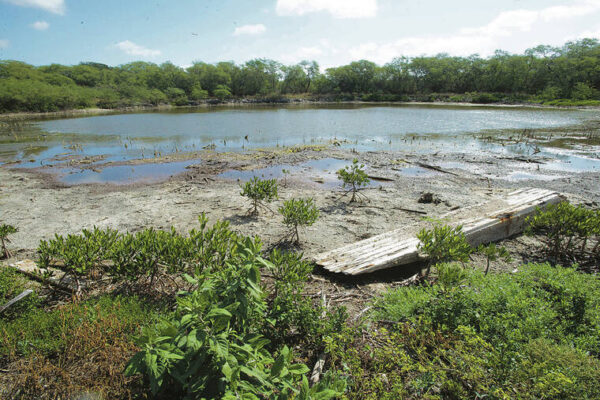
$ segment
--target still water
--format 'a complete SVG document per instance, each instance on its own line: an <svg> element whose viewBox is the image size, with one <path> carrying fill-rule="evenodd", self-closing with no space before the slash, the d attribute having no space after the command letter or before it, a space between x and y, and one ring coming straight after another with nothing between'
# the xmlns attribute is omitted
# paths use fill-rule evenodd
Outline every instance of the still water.
<svg viewBox="0 0 600 400"><path fill-rule="evenodd" d="M325 106L292 106L185 109L174 111L108 115L36 121L18 125L0 123L0 162L19 162L20 167L36 167L60 162L70 158L102 156L102 162L156 157L178 152L188 152L206 149L221 151L238 151L280 146L334 144L358 150L399 150L417 153L426 153L442 151L470 152L491 151L522 153L520 146L501 147L496 143L479 140L476 135L492 130L539 128L551 128L578 124L598 117L598 111L520 108L402 105L394 106L329 105Z"/></svg>

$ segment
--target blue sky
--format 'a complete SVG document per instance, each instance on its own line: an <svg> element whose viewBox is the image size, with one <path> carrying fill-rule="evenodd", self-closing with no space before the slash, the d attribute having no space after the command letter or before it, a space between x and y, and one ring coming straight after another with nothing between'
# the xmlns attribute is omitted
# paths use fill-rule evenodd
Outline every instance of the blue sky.
<svg viewBox="0 0 600 400"><path fill-rule="evenodd" d="M188 66L194 61L216 62L233 60L240 63L256 57L267 57L289 64L305 59L314 59L324 67L340 65L363 58L382 64L398 56L432 55L443 52L455 55L491 55L496 48L518 53L539 44L561 45L566 41L584 37L600 38L600 0L454 0L253 0L149 0L0 0L0 59L15 59L38 65L54 63L76 64L82 61L93 61L114 65L140 60L160 63L168 60L180 66Z"/></svg>

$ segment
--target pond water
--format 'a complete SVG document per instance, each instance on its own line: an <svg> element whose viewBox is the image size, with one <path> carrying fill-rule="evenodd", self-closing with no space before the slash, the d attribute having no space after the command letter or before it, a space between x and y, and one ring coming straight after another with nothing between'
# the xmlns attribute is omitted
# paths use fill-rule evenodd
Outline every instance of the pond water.
<svg viewBox="0 0 600 400"><path fill-rule="evenodd" d="M559 127L578 124L598 117L598 111L539 109L516 107L481 107L402 105L387 106L343 105L295 106L181 109L176 111L105 115L99 116L44 120L18 124L0 124L0 162L19 162L19 167L35 167L59 163L64 159L101 156L103 162L146 158L150 159L172 153L194 151L207 148L219 151L238 151L269 147L317 144L333 144L358 150L399 150L416 153L431 153L440 151L473 152L492 151L500 153L520 154L531 150L520 145L501 146L497 143L478 140L476 134L491 130ZM184 169L185 163L158 164L154 167L134 167L139 173L128 174L135 180L163 169L170 175ZM583 170L592 169L584 160L568 160ZM94 177L87 172L80 176L84 182L104 179L102 175ZM104 175L109 182L118 170L106 168ZM68 173L69 181L76 183L76 174Z"/></svg>

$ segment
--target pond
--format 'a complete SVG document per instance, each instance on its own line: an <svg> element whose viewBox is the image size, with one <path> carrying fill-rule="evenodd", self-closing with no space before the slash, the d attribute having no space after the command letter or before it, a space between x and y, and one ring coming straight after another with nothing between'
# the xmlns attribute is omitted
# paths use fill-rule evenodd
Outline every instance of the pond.
<svg viewBox="0 0 600 400"><path fill-rule="evenodd" d="M359 150L398 150L415 153L452 152L475 153L489 151L520 154L529 150L520 145L501 146L497 143L477 139L477 134L508 129L525 129L548 128L575 125L598 117L598 110L567 110L515 107L475 107L471 106L381 105L346 104L342 105L253 106L182 109L165 112L147 112L46 120L17 124L0 123L0 162L18 162L20 167L36 167L63 162L68 159L97 158L103 162L119 162L135 159L151 159L172 153L197 151L203 149L219 151L240 151L262 148L313 144L334 145ZM569 160L569 164L579 166L582 171L594 169L585 160ZM138 168L133 175L134 179L147 173L158 173L159 168ZM186 163L164 166L172 173L184 168ZM86 183L102 177L81 176ZM560 159L561 154L554 152L551 157Z"/></svg>

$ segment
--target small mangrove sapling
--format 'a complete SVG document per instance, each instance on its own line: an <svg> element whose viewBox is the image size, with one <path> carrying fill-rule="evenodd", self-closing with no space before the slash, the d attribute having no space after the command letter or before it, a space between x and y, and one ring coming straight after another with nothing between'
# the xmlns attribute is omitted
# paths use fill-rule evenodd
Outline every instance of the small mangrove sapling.
<svg viewBox="0 0 600 400"><path fill-rule="evenodd" d="M299 243L299 237L298 226L311 226L318 218L319 212L314 203L314 199L310 198L305 199L302 198L298 199L292 199L285 201L283 206L278 209L284 219L283 223L290 228L292 240L295 243Z"/></svg>
<svg viewBox="0 0 600 400"><path fill-rule="evenodd" d="M264 203L266 202L270 202L278 198L278 192L277 181L276 179L266 180L262 180L255 176L242 187L241 195L249 198L252 202L252 208L249 210L252 215L258 215L258 208L261 207L269 209Z"/></svg>
<svg viewBox="0 0 600 400"><path fill-rule="evenodd" d="M367 186L370 180L364 170L365 164L359 164L358 159L354 159L351 165L337 171L338 179L342 180L342 185L344 189L348 188L344 194L344 196L350 192L352 195L350 202L356 201L356 197L360 188Z"/></svg>
<svg viewBox="0 0 600 400"><path fill-rule="evenodd" d="M486 256L486 268L484 274L487 275L490 267L490 263L499 259L502 259L507 262L511 261L511 256L505 247L497 247L495 243L491 243L487 245L482 244L476 248L476 253Z"/></svg>
<svg viewBox="0 0 600 400"><path fill-rule="evenodd" d="M0 243L2 247L2 251L3 255L5 258L9 258L12 256L6 245L6 243L10 243L11 242L8 238L8 236L17 232L19 230L13 226L5 224L1 224L3 225L0 225Z"/></svg>

